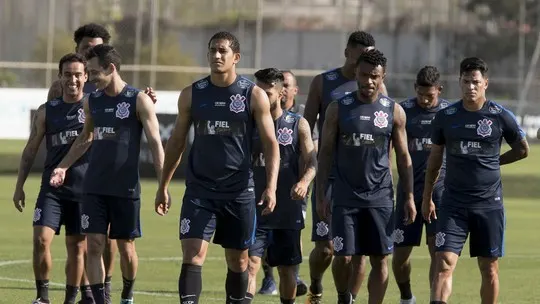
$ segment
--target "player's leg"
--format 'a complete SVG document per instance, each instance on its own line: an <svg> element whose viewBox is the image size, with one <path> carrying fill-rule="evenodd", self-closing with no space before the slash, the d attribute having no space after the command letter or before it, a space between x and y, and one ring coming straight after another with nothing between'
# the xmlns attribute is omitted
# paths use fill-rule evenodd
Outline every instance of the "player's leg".
<svg viewBox="0 0 540 304"><path fill-rule="evenodd" d="M436 269L435 266L435 241L436 227L438 220L434 220L432 219L431 223L425 223L426 231L426 243L430 257L430 265L428 277L429 283L430 288L433 283ZM436 214L439 214L439 210L436 210ZM419 210L421 209L416 209Z"/></svg>
<svg viewBox="0 0 540 304"><path fill-rule="evenodd" d="M184 196L183 202L181 210L179 231L182 249L183 259L178 284L178 289L180 301L184 303L189 303L198 304L199 299L202 289L202 268L207 254L208 246L214 232L216 225L216 218L214 210L212 208L212 201L193 198L188 196Z"/></svg>
<svg viewBox="0 0 540 304"><path fill-rule="evenodd" d="M304 295L307 294L308 288L305 282L301 279L299 274L300 266L301 265L297 265L295 270L297 286L296 291L296 297L299 297ZM303 202L302 205L302 212L304 221L305 221L307 213L307 202ZM300 243L302 255L303 257L303 245L301 241Z"/></svg>
<svg viewBox="0 0 540 304"><path fill-rule="evenodd" d="M277 291L276 284L274 276L274 269L268 265L266 257L266 252L265 252L261 260L263 272L264 272L264 276L262 282L260 290L258 292L259 294L270 295L276 295Z"/></svg>
<svg viewBox="0 0 540 304"><path fill-rule="evenodd" d="M435 236L435 272L431 289L431 299L432 303L446 303L451 295L452 289L452 277L460 255L467 238L469 229L468 222L468 214L467 210L444 205L448 204L444 201L438 215L437 232Z"/></svg>
<svg viewBox="0 0 540 304"><path fill-rule="evenodd" d="M392 236L394 243L394 250L392 260L392 266L394 277L400 291L400 304L412 304L416 303L416 300L412 293L410 281L412 268L410 258L413 248L420 245L422 236L423 221L421 212L418 212L417 216L414 222L409 225L405 225L403 221L404 217L404 196L398 192L397 196L395 216L394 218L395 228ZM416 210L421 210L419 205ZM419 198L414 201L421 201Z"/></svg>
<svg viewBox="0 0 540 304"><path fill-rule="evenodd" d="M353 256L351 265L350 286L351 294L354 302L361 288L363 282L365 278L366 262L366 256Z"/></svg>
<svg viewBox="0 0 540 304"><path fill-rule="evenodd" d="M63 212L63 220L65 227L65 242L67 254L66 267L66 287L64 304L74 304L79 290L84 272L84 268L86 249L86 237L81 234L80 221L81 214L79 206L79 202L67 200L61 201Z"/></svg>
<svg viewBox="0 0 540 304"><path fill-rule="evenodd" d="M301 241L301 230L277 229L272 230L270 246L267 251L268 253L268 261L270 266L277 266L280 280L279 281L280 299L282 304L294 304L297 294L297 289L296 270L298 265L302 262Z"/></svg>
<svg viewBox="0 0 540 304"><path fill-rule="evenodd" d="M347 208L335 205L332 209L332 225L334 252L334 259L332 265L332 272L337 293L338 293L338 304L349 303L353 300L350 288L352 260L357 253L356 230L357 232L357 217L358 209Z"/></svg>
<svg viewBox="0 0 540 304"><path fill-rule="evenodd" d="M115 263L115 257L118 252L118 248L117 241L107 238L107 240L103 256L105 268L105 279L104 283L106 303L108 304L111 303L112 276L113 274Z"/></svg>
<svg viewBox="0 0 540 304"><path fill-rule="evenodd" d="M33 220L33 267L37 294L35 303L49 303L48 293L49 289L49 284L50 272L52 268L52 259L50 249L51 244L55 234L59 230L61 223L61 207L59 201L40 193L35 206Z"/></svg>
<svg viewBox="0 0 540 304"><path fill-rule="evenodd" d="M388 264L388 256L393 253L394 246L392 234L394 230L394 208L393 207L367 208L361 209L357 218L358 224L357 231L365 231L369 233L357 234L357 241L359 244L359 254L369 256L371 269L368 280L368 288L369 298L368 303L373 304L378 304L383 303L387 288L389 279Z"/></svg>
<svg viewBox="0 0 540 304"><path fill-rule="evenodd" d="M121 295L121 304L133 303L133 296L134 284L136 279L138 267L138 256L136 250L135 240L142 236L140 221L140 199L129 199L112 197L108 197L110 214L110 225L109 238L117 241L117 244L120 257L120 263L123 282L123 287Z"/></svg>
<svg viewBox="0 0 540 304"><path fill-rule="evenodd" d="M260 269L262 264L266 258L267 250L269 239L269 235L271 230L258 228L257 227L255 241L250 247L248 253L249 257L248 270L249 278L248 287L245 298L243 304L248 304L252 302L256 289L256 284L257 274Z"/></svg>
<svg viewBox="0 0 540 304"><path fill-rule="evenodd" d="M318 303L321 301L323 291L322 280L324 273L331 263L332 262L333 254L332 235L330 229L330 224L320 219L316 211L316 186L314 182L311 200L313 225L312 226L312 236L311 240L315 243L315 247L312 250L309 256L309 263L310 277L311 281L306 301L307 304ZM328 196L331 196L331 187L329 187Z"/></svg>
<svg viewBox="0 0 540 304"><path fill-rule="evenodd" d="M104 282L105 271L102 256L106 241L109 221L109 212L105 196L87 194L84 198L82 206L81 225L82 233L86 234L87 249L85 269L92 292L94 298L95 304L105 304Z"/></svg>
<svg viewBox="0 0 540 304"><path fill-rule="evenodd" d="M493 304L497 303L499 291L499 274L498 259L504 255L505 210L503 208L494 210L471 210L470 229L470 251L471 257L478 257L478 265L481 273L482 281L480 293L482 304Z"/></svg>
<svg viewBox="0 0 540 304"><path fill-rule="evenodd" d="M256 224L256 204L255 199L237 199L233 201L224 201L221 216L218 217L214 242L221 245L225 249L225 253L228 269L225 286L227 297L226 303L231 304L241 304L245 298L248 285L248 248L255 242Z"/></svg>

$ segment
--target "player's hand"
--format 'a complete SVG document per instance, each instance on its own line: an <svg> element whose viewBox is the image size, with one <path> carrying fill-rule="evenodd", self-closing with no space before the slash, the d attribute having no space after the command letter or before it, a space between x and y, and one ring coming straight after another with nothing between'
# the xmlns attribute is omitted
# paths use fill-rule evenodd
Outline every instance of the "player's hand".
<svg viewBox="0 0 540 304"><path fill-rule="evenodd" d="M154 105L157 101L157 97L154 90L152 89L154 88L148 87L147 87L144 92L144 93L148 95L154 103Z"/></svg>
<svg viewBox="0 0 540 304"><path fill-rule="evenodd" d="M291 198L294 200L303 200L306 198L308 191L308 185L303 182L298 182L292 187L291 192Z"/></svg>
<svg viewBox="0 0 540 304"><path fill-rule="evenodd" d="M408 225L412 224L415 220L417 215L417 212L415 203L413 199L408 199L404 206L404 225Z"/></svg>
<svg viewBox="0 0 540 304"><path fill-rule="evenodd" d="M170 208L171 204L172 203L170 194L168 190L169 189L158 189L156 193L155 204L155 210L158 215L163 216L167 214Z"/></svg>
<svg viewBox="0 0 540 304"><path fill-rule="evenodd" d="M62 186L64 182L65 179L66 169L60 168L55 168L51 174L50 183L51 186L56 188Z"/></svg>
<svg viewBox="0 0 540 304"><path fill-rule="evenodd" d="M430 199L428 200L424 200L422 204L422 213L424 220L426 220L430 224L432 219L437 220L436 209L434 202Z"/></svg>
<svg viewBox="0 0 540 304"><path fill-rule="evenodd" d="M13 197L13 201L16 208L21 212L22 212L25 206L25 193L23 189L21 188L17 188L14 193Z"/></svg>
<svg viewBox="0 0 540 304"><path fill-rule="evenodd" d="M263 192L261 199L258 204L259 205L263 205L265 201L266 203L266 208L262 210L261 216L262 215L267 215L273 212L274 209L276 204L276 191L268 188Z"/></svg>

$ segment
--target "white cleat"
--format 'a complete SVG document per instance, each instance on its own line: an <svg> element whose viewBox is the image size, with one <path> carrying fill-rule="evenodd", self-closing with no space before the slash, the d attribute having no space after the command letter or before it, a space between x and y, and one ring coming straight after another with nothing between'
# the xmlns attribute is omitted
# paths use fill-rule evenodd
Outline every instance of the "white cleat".
<svg viewBox="0 0 540 304"><path fill-rule="evenodd" d="M406 300L401 299L400 302L400 304L416 304L416 298L414 296L410 299Z"/></svg>

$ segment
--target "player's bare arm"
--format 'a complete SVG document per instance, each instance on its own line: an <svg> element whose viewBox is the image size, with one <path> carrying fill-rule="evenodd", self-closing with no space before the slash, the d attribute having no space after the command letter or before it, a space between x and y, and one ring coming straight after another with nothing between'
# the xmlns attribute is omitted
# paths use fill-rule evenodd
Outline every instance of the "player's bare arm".
<svg viewBox="0 0 540 304"><path fill-rule="evenodd" d="M318 173L316 179L316 183L318 186L316 187L317 209L318 214L321 219L327 220L329 217L329 202L327 202L325 192L332 167L335 150L335 144L337 139L339 127L338 126L338 104L334 100L328 107L326 111L326 117L323 126L320 138L322 139L318 161Z"/></svg>
<svg viewBox="0 0 540 304"><path fill-rule="evenodd" d="M154 104L150 96L146 94L138 94L136 103L138 119L142 124L148 144L152 154L154 167L158 181L162 176L164 158L164 154L159 128L159 122L155 110Z"/></svg>
<svg viewBox="0 0 540 304"><path fill-rule="evenodd" d="M428 158L425 178L425 182L423 196L422 209L422 213L425 220L431 223L431 219L437 219L435 211L435 205L432 200L433 191L435 184L439 177L441 167L442 167L444 155L444 145L440 145L432 144L430 154Z"/></svg>
<svg viewBox="0 0 540 304"><path fill-rule="evenodd" d="M316 175L317 167L317 157L312 138L310 127L306 119L302 117L299 122L298 130L299 134L299 140L301 153L302 175L298 183L293 186L291 193L292 198L296 200L303 200L307 195L309 186Z"/></svg>
<svg viewBox="0 0 540 304"><path fill-rule="evenodd" d="M170 202L167 192L168 187L176 169L180 163L182 155L185 150L186 145L186 141L190 127L192 123L191 113L192 87L188 86L182 90L178 100L178 114L176 118L175 125L170 137L167 142L165 149L164 156L163 167L158 190L156 194L155 209L159 215L163 215L167 213L168 209L168 204L165 202Z"/></svg>
<svg viewBox="0 0 540 304"><path fill-rule="evenodd" d="M399 177L401 182L402 182L404 191L407 198L407 203L405 203L405 220L406 224L410 224L414 222L417 213L414 201L413 184L413 172L412 161L408 149L406 127L406 115L403 109L399 104L395 103L394 106L394 122L392 134L392 142L396 155L396 163Z"/></svg>
<svg viewBox="0 0 540 304"><path fill-rule="evenodd" d="M513 142L515 143L509 144L512 149L502 154L499 159L501 165L511 164L512 163L518 161L527 157L529 152L529 145L527 140L524 138Z"/></svg>
<svg viewBox="0 0 540 304"><path fill-rule="evenodd" d="M62 160L54 170L52 174L50 184L55 187L61 186L63 184L66 170L70 168L80 157L84 155L92 143L93 139L93 133L94 125L89 106L88 98L83 99L83 107L85 115L85 122L83 126L83 129L79 135L75 140L66 156Z"/></svg>
<svg viewBox="0 0 540 304"><path fill-rule="evenodd" d="M62 90L61 81L59 80L55 80L57 81L54 81L50 88L48 92L47 101L49 101L62 96L63 92Z"/></svg>
<svg viewBox="0 0 540 304"><path fill-rule="evenodd" d="M311 82L305 106L304 114L303 116L307 121L310 127L311 132L313 132L322 101L322 75L318 74Z"/></svg>
<svg viewBox="0 0 540 304"><path fill-rule="evenodd" d="M275 206L275 194L277 187L277 181L279 170L280 159L279 148L275 133L275 128L270 109L270 103L266 93L260 88L255 86L252 91L251 96L251 105L253 114L261 140L266 164L265 166L266 170L267 184L259 205L266 201L267 205L262 214L264 215L272 212Z"/></svg>
<svg viewBox="0 0 540 304"><path fill-rule="evenodd" d="M46 129L45 118L45 104L42 104L37 110L33 118L31 126L31 131L26 145L22 153L18 173L13 200L16 208L21 212L25 206L25 194L23 188L35 159L42 141L44 137Z"/></svg>

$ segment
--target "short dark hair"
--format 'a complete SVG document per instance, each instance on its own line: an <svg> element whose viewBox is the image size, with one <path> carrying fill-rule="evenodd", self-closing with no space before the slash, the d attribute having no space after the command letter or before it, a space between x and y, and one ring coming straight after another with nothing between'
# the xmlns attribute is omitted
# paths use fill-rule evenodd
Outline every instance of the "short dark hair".
<svg viewBox="0 0 540 304"><path fill-rule="evenodd" d="M375 47L375 41L374 37L370 34L364 31L356 31L350 34L347 42L347 46L355 47L361 45L361 46L370 47Z"/></svg>
<svg viewBox="0 0 540 304"><path fill-rule="evenodd" d="M222 32L215 33L210 39L208 43L208 48L209 48L212 41L215 40L228 40L230 43L230 47L234 53L240 53L240 44L236 36L229 32L225 31L220 31Z"/></svg>
<svg viewBox="0 0 540 304"><path fill-rule="evenodd" d="M102 44L93 47L89 49L86 55L87 60L90 60L95 57L98 58L99 63L104 69L108 68L111 63L114 64L117 70L120 71L121 63L121 57L117 50L113 46Z"/></svg>
<svg viewBox="0 0 540 304"><path fill-rule="evenodd" d="M425 87L429 87L436 86L440 85L440 73L436 67L434 66L424 66L418 73L416 79L416 85Z"/></svg>
<svg viewBox="0 0 540 304"><path fill-rule="evenodd" d="M488 67L487 63L483 60L477 57L468 57L463 60L460 64L460 76L467 72L478 71L483 75L481 76L486 76L488 72Z"/></svg>
<svg viewBox="0 0 540 304"><path fill-rule="evenodd" d="M356 67L357 66L362 62L368 63L377 66L379 65L383 67L383 69L386 69L387 59L382 52L376 49L371 49L361 53L356 63Z"/></svg>
<svg viewBox="0 0 540 304"><path fill-rule="evenodd" d="M104 44L108 44L110 40L111 36L105 27L95 23L89 23L78 28L74 33L74 41L78 47L84 37L96 38L100 38L103 40Z"/></svg>
<svg viewBox="0 0 540 304"><path fill-rule="evenodd" d="M273 68L265 68L267 69L262 69L258 71L254 74L257 80L269 85L274 84L282 83L284 82L284 78L283 73L279 69Z"/></svg>
<svg viewBox="0 0 540 304"><path fill-rule="evenodd" d="M82 55L77 53L70 53L65 55L60 59L59 64L59 73L63 73L63 64L68 63L79 62L83 64L85 72L86 72L86 68L87 62L86 58Z"/></svg>

